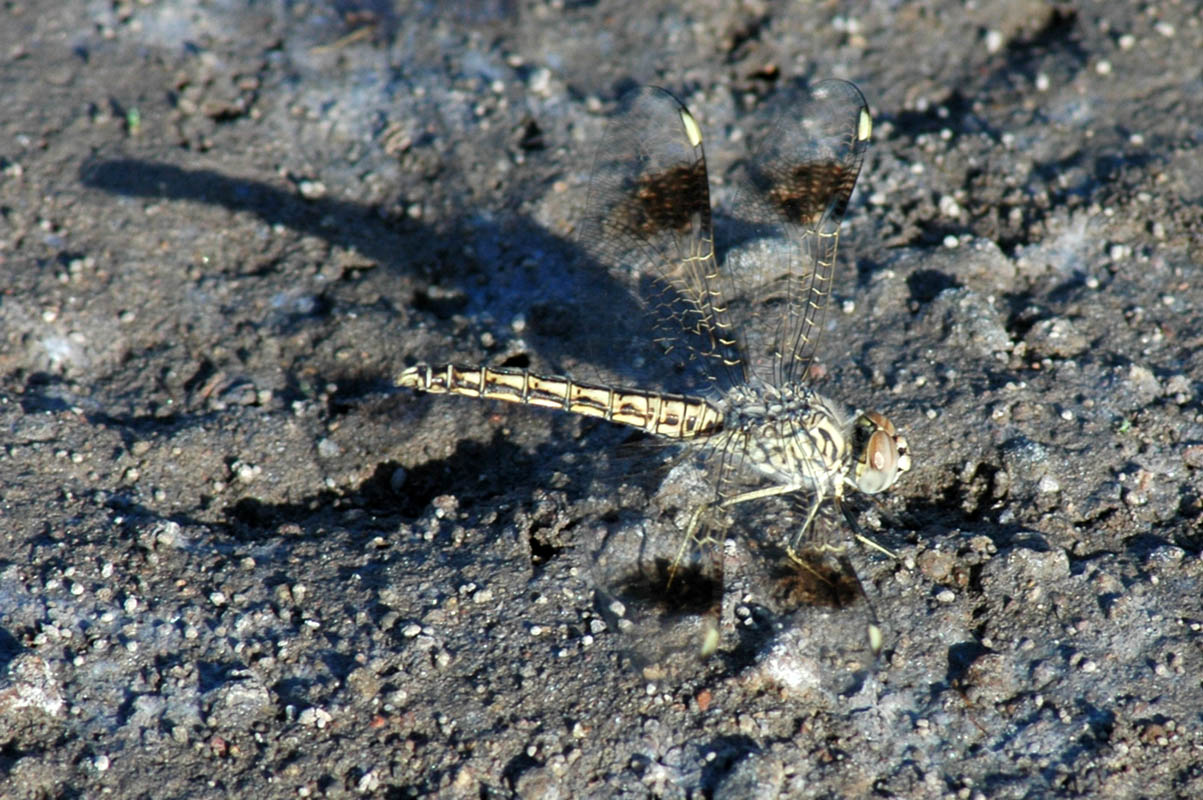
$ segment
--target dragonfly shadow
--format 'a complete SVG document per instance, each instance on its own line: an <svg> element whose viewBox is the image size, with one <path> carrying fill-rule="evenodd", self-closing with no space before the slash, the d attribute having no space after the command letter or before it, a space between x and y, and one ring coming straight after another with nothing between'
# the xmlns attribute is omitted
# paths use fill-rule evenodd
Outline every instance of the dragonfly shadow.
<svg viewBox="0 0 1203 800"><path fill-rule="evenodd" d="M254 214L267 224L279 224L326 239L333 244L356 249L368 256L387 263L394 259L401 239L418 232L423 226L414 224L408 231L373 214L371 208L360 204L329 198L309 200L275 185L260 181L226 175L212 169L183 167L164 162L137 158L91 158L80 167L79 178L84 186L120 196L146 198L159 201L199 202Z"/></svg>
<svg viewBox="0 0 1203 800"><path fill-rule="evenodd" d="M510 320L525 319L522 338L542 363L554 371L571 372L574 365L591 364L596 375L626 373L633 357L619 343L648 338L643 311L628 289L616 283L602 266L592 263L574 242L556 235L521 215L483 215L467 213L453 222L430 225L404 216L386 217L374 206L328 197L309 199L284 186L166 162L133 157L93 158L81 165L78 176L84 186L118 196L164 201L205 203L255 215L268 225L281 225L359 253L387 269L408 273L420 279L410 298L394 298L398 305L446 319L459 315L478 320L483 331L492 325L508 333ZM322 316L338 315L336 306Z"/></svg>
<svg viewBox="0 0 1203 800"><path fill-rule="evenodd" d="M494 320L507 332L511 318L525 317L525 351L506 351L512 365L572 373L574 365L585 365L585 375L624 374L632 354L614 344L616 332L629 329L629 339L648 338L643 311L629 292L571 242L520 216L474 215L439 225L405 217L387 218L371 205L328 197L305 199L287 183L267 182L153 158L93 157L80 166L78 176L84 187L113 196L161 203L195 203L221 207L354 251L385 269L411 278L411 296L395 298L387 307L442 320L467 318L486 331ZM486 442L463 441L450 456L415 465L384 461L350 493L320 492L294 503L272 503L245 496L218 512L235 540L261 540L287 522L311 519L315 528L330 521L312 510L329 506L337 496L341 505L369 509L382 518L418 519L436 496L453 493L466 504L489 502L520 487L547 485L541 464L557 464L555 454L514 446L499 430ZM392 392L392 377L351 362L328 366L313 364L318 374L290 376L283 401L313 397L313 386L337 384L323 411L331 418L396 413L382 398ZM190 413L190 401L170 419L115 418L109 421L133 438L150 435L144 427L166 424L188 427L203 423L209 416ZM296 317L289 328L324 325L351 311L331 292L322 314ZM586 486L610 470L596 458L580 458L573 470L573 481ZM554 548L532 540L532 548L554 557ZM610 438L630 437L629 429L616 429ZM398 474L405 474L404 484L395 487Z"/></svg>

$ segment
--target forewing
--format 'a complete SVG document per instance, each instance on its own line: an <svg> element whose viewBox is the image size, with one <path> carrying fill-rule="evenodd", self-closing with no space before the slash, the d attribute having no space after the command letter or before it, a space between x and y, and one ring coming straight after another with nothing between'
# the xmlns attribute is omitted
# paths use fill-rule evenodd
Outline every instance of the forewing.
<svg viewBox="0 0 1203 800"><path fill-rule="evenodd" d="M741 359L718 299L720 275L716 266L707 171L699 126L682 103L662 89L648 87L630 95L623 110L609 124L595 163L586 208L579 230L579 241L589 255L635 292L653 317L657 339L700 377L711 380L740 375Z"/></svg>
<svg viewBox="0 0 1203 800"><path fill-rule="evenodd" d="M744 246L732 251L725 266L736 289L727 318L743 338L743 350L751 370L776 384L803 378L814 356L834 273L840 225L861 166L872 126L865 100L855 85L838 80L818 83L773 125L753 158L736 174L737 197L732 211Z"/></svg>

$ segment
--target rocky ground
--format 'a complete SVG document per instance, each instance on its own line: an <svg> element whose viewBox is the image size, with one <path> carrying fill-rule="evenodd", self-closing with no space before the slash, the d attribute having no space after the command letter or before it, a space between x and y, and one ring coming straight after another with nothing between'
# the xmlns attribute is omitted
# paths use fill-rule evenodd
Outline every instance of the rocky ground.
<svg viewBox="0 0 1203 800"><path fill-rule="evenodd" d="M9 2L0 13L0 777L3 797L963 797L1195 797L1203 795L1203 477L1203 11L1197 3L709 3L417 3ZM701 120L716 181L743 157L785 87L831 76L858 83L875 113L874 139L844 226L843 267L821 356L822 390L887 412L909 439L916 467L891 491L881 539L898 557L859 551L853 559L887 635L884 655L864 679L836 692L806 671L807 653L841 624L745 637L747 595L733 598L718 656L657 674L629 668L629 644L600 607L589 577L599 540L665 521L648 495L616 484L609 454L623 437L607 425L536 410L394 390L394 374L419 360L589 368L586 320L599 291L580 271L573 230L604 121L625 89L647 82L671 87Z"/></svg>

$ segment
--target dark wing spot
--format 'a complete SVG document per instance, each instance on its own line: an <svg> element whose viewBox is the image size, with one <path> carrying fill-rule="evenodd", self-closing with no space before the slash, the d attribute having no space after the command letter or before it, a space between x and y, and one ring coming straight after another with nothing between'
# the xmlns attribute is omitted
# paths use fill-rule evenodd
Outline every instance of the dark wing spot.
<svg viewBox="0 0 1203 800"><path fill-rule="evenodd" d="M855 181L856 172L847 170L844 165L834 162L812 162L799 165L773 177L768 194L787 221L806 227L815 227L830 207L835 219L842 218Z"/></svg>
<svg viewBox="0 0 1203 800"><path fill-rule="evenodd" d="M817 607L848 608L861 598L856 577L837 567L829 559L807 550L797 556L805 563L784 561L776 565L774 570L776 582L772 592L773 599L786 606L795 608L805 606Z"/></svg>
<svg viewBox="0 0 1203 800"><path fill-rule="evenodd" d="M631 227L648 236L664 231L688 231L697 219L708 220L710 211L707 177L704 163L700 160L692 164L683 164L657 174L641 176L630 209Z"/></svg>

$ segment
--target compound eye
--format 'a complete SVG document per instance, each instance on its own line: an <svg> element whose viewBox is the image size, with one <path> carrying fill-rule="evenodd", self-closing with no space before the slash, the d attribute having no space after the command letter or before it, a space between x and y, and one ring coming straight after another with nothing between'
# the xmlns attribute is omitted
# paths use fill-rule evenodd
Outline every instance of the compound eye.
<svg viewBox="0 0 1203 800"><path fill-rule="evenodd" d="M884 431L892 438L896 436L896 432L891 421L879 412L873 411L865 414L865 418L869 420L878 429Z"/></svg>
<svg viewBox="0 0 1203 800"><path fill-rule="evenodd" d="M899 455L894 439L886 430L878 429L868 439L861 461L862 467L857 479L857 485L860 490L868 494L875 494L889 488L897 478Z"/></svg>

